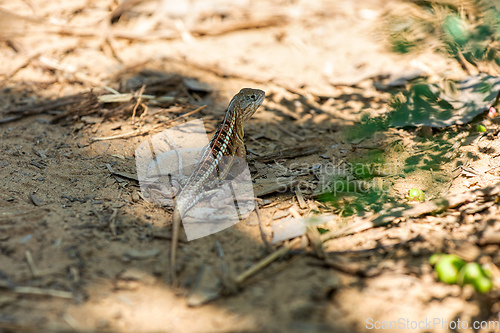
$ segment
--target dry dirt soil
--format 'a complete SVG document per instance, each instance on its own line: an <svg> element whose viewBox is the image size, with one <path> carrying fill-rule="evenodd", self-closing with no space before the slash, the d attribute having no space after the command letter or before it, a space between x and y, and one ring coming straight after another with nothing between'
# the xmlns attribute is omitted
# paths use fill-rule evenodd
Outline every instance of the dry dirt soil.
<svg viewBox="0 0 500 333"><path fill-rule="evenodd" d="M487 133L476 133L476 122L444 129L389 128L372 135L358 135L361 116L375 117L389 112L390 92L375 88L415 73L431 77L467 75L457 63L429 49L406 56L390 53L385 23L388 13L398 13L399 1L277 1L169 1L22 0L0 2L0 332L369 332L378 327L380 332L500 332L500 204L500 147L498 118L486 121ZM180 243L176 271L180 283L173 287L169 269L172 204L145 201L136 176L135 149L153 135L183 122L202 118L209 136L216 130L229 101L243 86L266 90L266 100L247 125L244 136L259 209L237 225L204 238ZM453 253L490 269L494 289L481 295L471 287L440 283L428 257L435 253ZM271 244L273 225L284 219L314 216L321 216L320 230L331 236L329 240L315 228L290 242ZM360 190L325 202L322 187L332 174L351 180ZM369 184L380 191L364 196L365 186L353 166L379 168ZM423 189L427 201L408 208L405 196L410 188ZM241 274L275 251L280 251L274 260L244 280Z"/></svg>

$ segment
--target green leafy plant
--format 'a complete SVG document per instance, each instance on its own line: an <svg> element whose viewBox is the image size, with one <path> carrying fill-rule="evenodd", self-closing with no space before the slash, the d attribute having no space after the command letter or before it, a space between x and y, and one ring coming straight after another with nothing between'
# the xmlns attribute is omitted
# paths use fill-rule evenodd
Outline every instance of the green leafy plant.
<svg viewBox="0 0 500 333"><path fill-rule="evenodd" d="M327 202L334 207L336 213L343 217L351 216L356 214L363 215L366 211L371 210L375 212L379 212L384 204L393 200L385 193L374 189L370 189L366 191L358 192L351 187L342 192L332 192L323 194L318 200Z"/></svg>
<svg viewBox="0 0 500 333"><path fill-rule="evenodd" d="M328 202L334 207L336 212L342 216L350 216L356 214L362 215L369 210L377 212L381 210L384 204L394 200L388 194L388 188L385 188L383 183L372 181L375 176L383 172L385 160L385 156L383 152L378 150L372 150L361 157L351 157L349 161L349 166L352 174L348 176L338 177L332 177L330 184L329 190L318 198L323 201Z"/></svg>
<svg viewBox="0 0 500 333"><path fill-rule="evenodd" d="M389 38L393 51L400 53L407 53L418 49L431 47L455 59L463 66L477 66L481 63L489 63L491 74L495 74L499 72L497 67L500 63L500 15L496 3L484 0L460 1L453 0L445 1L430 1L415 0L408 5L407 11L394 12L388 20Z"/></svg>
<svg viewBox="0 0 500 333"><path fill-rule="evenodd" d="M416 80L400 91L395 93L390 104L392 110L385 121L387 125L397 127L417 126L446 127L456 124L466 124L498 102L497 96L500 89L500 78L482 74L480 75L468 76L459 81L447 80L435 83L430 83L423 79Z"/></svg>
<svg viewBox="0 0 500 333"><path fill-rule="evenodd" d="M390 106L393 110L389 116L388 123L392 126L396 126L401 127L406 126L431 125L432 121L439 122L444 122L452 116L453 106L447 101L441 97L440 90L434 85L429 84L422 80L418 80L407 89L394 96Z"/></svg>
<svg viewBox="0 0 500 333"><path fill-rule="evenodd" d="M350 130L347 135L347 139L351 140L369 137L375 133L379 131L385 130L389 127L388 118L383 116L374 118L367 114L363 114L359 123Z"/></svg>

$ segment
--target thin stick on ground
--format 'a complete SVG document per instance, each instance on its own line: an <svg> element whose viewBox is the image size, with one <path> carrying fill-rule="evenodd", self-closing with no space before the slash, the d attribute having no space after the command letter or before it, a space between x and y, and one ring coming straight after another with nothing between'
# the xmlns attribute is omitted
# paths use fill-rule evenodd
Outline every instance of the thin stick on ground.
<svg viewBox="0 0 500 333"><path fill-rule="evenodd" d="M290 251L293 247L301 243L301 237L296 238L290 242L261 260L256 264L245 271L236 277L235 282L239 285L258 272L276 260Z"/></svg>
<svg viewBox="0 0 500 333"><path fill-rule="evenodd" d="M58 290L52 289L45 289L34 287L30 287L18 286L11 289L11 291L17 294L47 296L66 299L72 299L74 298L72 293L67 291Z"/></svg>
<svg viewBox="0 0 500 333"><path fill-rule="evenodd" d="M35 265L33 258L30 251L28 250L26 250L25 254L26 260L32 274L35 278L39 276L39 274L38 270Z"/></svg>
<svg viewBox="0 0 500 333"><path fill-rule="evenodd" d="M119 139L128 138L149 133L151 131L162 126L164 126L164 124L157 124L151 128L147 129L142 128L129 132L113 136L105 137L97 137L91 138L91 141L101 141Z"/></svg>

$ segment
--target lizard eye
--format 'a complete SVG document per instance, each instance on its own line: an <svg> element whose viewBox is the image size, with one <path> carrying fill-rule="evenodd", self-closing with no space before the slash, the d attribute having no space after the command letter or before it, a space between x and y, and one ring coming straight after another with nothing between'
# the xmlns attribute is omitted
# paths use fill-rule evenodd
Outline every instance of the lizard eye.
<svg viewBox="0 0 500 333"><path fill-rule="evenodd" d="M253 94L251 96L250 94L250 99L254 101L256 100L256 96L257 95Z"/></svg>

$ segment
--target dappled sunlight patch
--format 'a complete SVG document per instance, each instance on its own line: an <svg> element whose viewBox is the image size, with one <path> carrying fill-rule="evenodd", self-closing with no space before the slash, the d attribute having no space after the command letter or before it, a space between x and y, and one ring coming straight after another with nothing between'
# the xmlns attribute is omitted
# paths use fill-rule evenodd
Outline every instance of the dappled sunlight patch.
<svg viewBox="0 0 500 333"><path fill-rule="evenodd" d="M119 332L199 332L214 331L221 332L239 330L256 330L256 323L251 316L236 314L215 305L208 305L201 308L189 308L185 302L180 302L180 297L167 286L158 284L146 285L142 282L136 281L123 281L111 291L107 288L101 288L98 284L92 287L93 291L90 296L88 301L83 304L71 306L65 313L63 317L73 329L82 330L90 330L97 328L105 330L109 329Z"/></svg>

